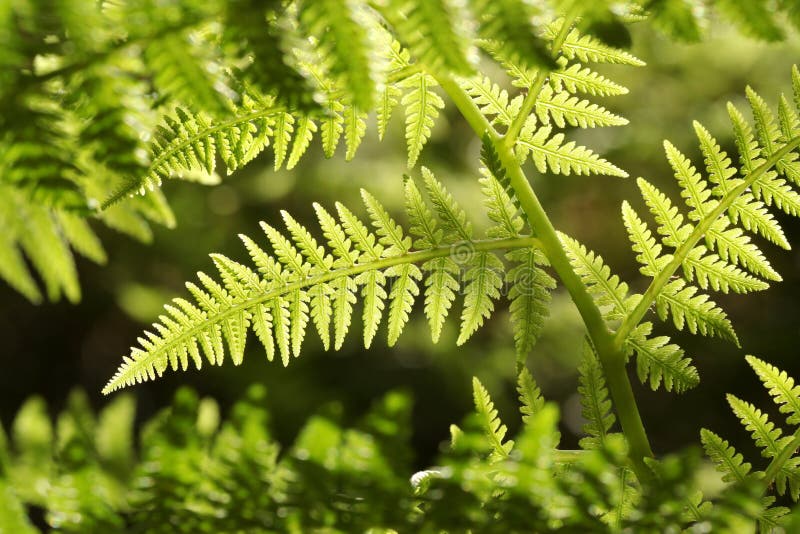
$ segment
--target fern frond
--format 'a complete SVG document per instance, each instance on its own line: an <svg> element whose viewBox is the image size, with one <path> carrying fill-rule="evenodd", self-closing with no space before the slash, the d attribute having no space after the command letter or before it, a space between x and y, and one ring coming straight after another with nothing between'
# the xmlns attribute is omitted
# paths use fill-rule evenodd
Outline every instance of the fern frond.
<svg viewBox="0 0 800 534"><path fill-rule="evenodd" d="M769 421L768 416L752 404L741 400L729 393L726 398L734 413L740 420L747 430L750 431L757 447L762 448L762 456L772 458L778 455L782 449L791 439L789 436L782 436L782 431Z"/></svg>
<svg viewBox="0 0 800 534"><path fill-rule="evenodd" d="M800 424L800 385L795 385L795 380L785 372L772 365L752 356L749 355L744 358L756 373L778 405L781 412L788 414L786 423L791 425L796 424Z"/></svg>
<svg viewBox="0 0 800 534"><path fill-rule="evenodd" d="M549 86L545 86L539 94L535 107L536 113L543 125L548 126L551 120L560 128L564 128L567 124L582 128L589 128L609 126L619 126L628 124L627 119L614 114L603 107L571 95L566 92L556 92Z"/></svg>
<svg viewBox="0 0 800 534"><path fill-rule="evenodd" d="M579 382L578 391L582 408L582 414L586 421L582 429L588 435L580 440L580 446L584 449L596 449L602 447L615 421L615 417L611 410L611 403L603 374L599 363L589 342L585 340L583 350L584 356L578 368L579 374Z"/></svg>
<svg viewBox="0 0 800 534"><path fill-rule="evenodd" d="M493 463L507 459L514 446L514 440L505 440L507 429L500 419L488 392L477 378L473 376L473 393L475 408L485 435L489 442L491 447L491 451L489 457L489 461Z"/></svg>
<svg viewBox="0 0 800 534"><path fill-rule="evenodd" d="M424 172L427 200L410 178L406 180L406 205L412 229L408 233L371 194L362 191L362 198L370 217L371 229L344 206L336 204L337 218L318 204L313 205L325 241L318 241L305 227L287 213L282 213L287 233L261 223L272 252L267 252L247 236L241 237L255 267L255 271L221 255L212 255L221 283L200 272L198 284L186 284L195 302L176 298L150 330L143 335L104 390L109 391L163 374L167 367L186 369L191 364L199 368L205 359L214 366L223 363L227 352L235 365L242 362L248 330L254 330L270 361L279 355L284 365L300 353L308 325L312 322L326 348L340 349L350 328L359 294L363 300L364 344L370 346L386 311L389 345L394 344L405 327L424 278L425 306L433 339L437 340L464 280L462 319L459 343L466 341L492 313L505 276L505 266L494 251L517 249L531 255L538 240L517 234L483 240L473 240L471 227L462 208L426 168ZM536 298L544 300L552 282L540 272ZM513 316L523 300L521 281L515 280L516 292L510 297ZM454 232L452 237L444 238L443 229ZM456 239L467 255L454 248ZM542 263L542 258L533 257L534 264ZM533 303L533 310L544 315Z"/></svg>
<svg viewBox="0 0 800 534"><path fill-rule="evenodd" d="M609 46L589 35L583 35L576 29L572 29L567 35L561 48L562 54L568 59L577 59L583 62L604 63L620 64L632 66L644 66L645 63L626 51ZM561 21L546 26L545 38L553 40L560 29Z"/></svg>
<svg viewBox="0 0 800 534"><path fill-rule="evenodd" d="M557 133L551 136L552 128L548 126L537 127L534 121L529 120L521 131L516 146L517 157L523 162L530 156L539 172L544 173L549 170L554 173L567 175L600 174L612 176L627 177L627 173L599 156L585 147L577 146L574 141L564 142L564 133Z"/></svg>
<svg viewBox="0 0 800 534"><path fill-rule="evenodd" d="M518 362L524 362L531 350L535 345L541 334L544 327L544 322L549 315L549 305L552 299L551 292L556 286L556 281L539 266L547 263L539 250L532 248L508 252L506 256L508 260L515 262L514 266L507 272L506 281L509 285L508 298L510 302L510 311Z"/></svg>
<svg viewBox="0 0 800 534"><path fill-rule="evenodd" d="M521 97L516 97L510 101L508 92L486 76L477 79L464 79L461 84L479 108L482 114L488 117L492 117L492 123L502 125L507 127L513 122L514 118L519 112L521 101Z"/></svg>
<svg viewBox="0 0 800 534"><path fill-rule="evenodd" d="M701 440L707 455L714 463L718 471L723 473L723 480L727 482L743 482L750 472L751 466L749 463L745 462L743 456L736 452L735 448L712 431L705 429L701 429Z"/></svg>
<svg viewBox="0 0 800 534"><path fill-rule="evenodd" d="M595 96L615 96L628 94L629 90L623 86L588 68L579 63L569 64L565 58L559 61L561 68L550 73L550 82L553 89L556 93L561 92L562 87L571 93L581 92ZM521 80L515 80L515 85L520 84ZM530 87L529 83L521 87Z"/></svg>
<svg viewBox="0 0 800 534"><path fill-rule="evenodd" d="M444 101L433 89L436 85L435 79L430 75L423 73L418 73L402 81L399 85L408 90L400 102L405 107L406 121L406 135L408 155L408 168L414 167L421 152L430 137L434 121L438 117L440 109L444 108Z"/></svg>
<svg viewBox="0 0 800 534"><path fill-rule="evenodd" d="M738 345L738 339L726 314L706 295L698 293L698 290L681 279L676 279L666 285L656 298L656 310L660 320L666 320L670 315L677 330L683 330L685 325L692 334L700 333L704 335L720 337L732 341Z"/></svg>
<svg viewBox="0 0 800 534"><path fill-rule="evenodd" d="M520 411L522 415L523 423L527 425L531 420L531 418L543 408L545 404L545 400L542 395L539 387L527 367L523 366L518 375L517 388L520 404Z"/></svg>
<svg viewBox="0 0 800 534"><path fill-rule="evenodd" d="M637 373L643 384L649 380L650 387L655 391L663 381L664 387L667 391L684 392L698 385L699 381L698 372L684 352L679 346L669 343L670 339L666 336L650 337L652 330L652 323L646 322L640 325L631 335L625 345L637 353Z"/></svg>

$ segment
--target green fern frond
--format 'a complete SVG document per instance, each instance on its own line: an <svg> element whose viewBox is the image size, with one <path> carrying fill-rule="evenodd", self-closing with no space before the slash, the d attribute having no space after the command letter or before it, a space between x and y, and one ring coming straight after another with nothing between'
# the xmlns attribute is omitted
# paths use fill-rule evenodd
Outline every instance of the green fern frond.
<svg viewBox="0 0 800 534"><path fill-rule="evenodd" d="M406 121L406 135L408 154L408 168L414 167L421 152L431 135L431 131L440 109L444 108L444 101L433 89L437 84L433 77L424 73L417 73L402 81L399 86L407 90L400 103L405 107Z"/></svg>
<svg viewBox="0 0 800 534"><path fill-rule="evenodd" d="M579 382L578 391L582 408L582 414L586 421L583 427L583 432L588 435L580 440L580 445L584 450L602 448L612 426L616 419L611 410L611 402L600 365L589 342L585 340L583 350L584 356L578 368L579 374Z"/></svg>
<svg viewBox="0 0 800 534"><path fill-rule="evenodd" d="M487 77L482 77L478 79L466 79L461 82L462 86L472 98L484 116L492 117L492 123L508 127L519 112L522 98L519 96L510 101L508 92L497 84Z"/></svg>
<svg viewBox="0 0 800 534"><path fill-rule="evenodd" d="M531 420L545 405L545 400L542 395L539 387L527 367L523 366L518 375L517 386L517 391L520 404L520 411L522 415L523 423L527 425Z"/></svg>
<svg viewBox="0 0 800 534"><path fill-rule="evenodd" d="M615 96L628 94L629 90L625 87L586 67L579 63L570 64L564 59L559 60L560 68L550 73L550 83L554 91L559 93L563 87L570 93L584 93L596 96ZM522 80L515 80L515 85L521 84ZM529 83L523 87L531 86Z"/></svg>
<svg viewBox="0 0 800 534"><path fill-rule="evenodd" d="M491 451L489 457L489 461L493 463L508 459L511 452L514 446L514 440L505 440L507 429L500 419L488 392L477 378L473 376L473 394L476 411L483 431L491 446Z"/></svg>
<svg viewBox="0 0 800 534"><path fill-rule="evenodd" d="M800 424L800 385L795 385L795 380L785 372L772 365L752 356L749 355L744 358L756 373L778 405L781 412L788 414L787 421L787 425Z"/></svg>
<svg viewBox="0 0 800 534"><path fill-rule="evenodd" d="M556 281L539 266L547 264L541 252L533 248L512 251L506 254L506 258L515 264L506 274L506 281L509 285L508 299L510 300L510 311L514 334L515 345L518 362L524 362L528 355L535 345L541 334L544 327L544 323L549 314L549 306L552 299L551 292L556 286Z"/></svg>
<svg viewBox="0 0 800 534"><path fill-rule="evenodd" d="M768 416L752 404L741 400L729 393L726 398L734 413L740 420L747 430L751 432L756 445L762 450L762 455L768 458L772 458L778 455L783 447L792 439L782 435L782 431L771 422L769 420Z"/></svg>
<svg viewBox="0 0 800 534"><path fill-rule="evenodd" d="M532 255L538 240L518 234L475 241L464 212L426 168L424 172L428 200L410 179L406 180L407 209L412 228L408 233L371 194L361 192L373 229L369 228L350 211L337 203L338 219L316 203L314 207L325 241L320 243L309 231L287 213L282 214L288 234L261 223L272 250L269 254L247 236L241 236L256 271L220 255L212 255L222 284L200 272L198 284L186 284L196 303L176 298L150 330L142 336L104 391L109 391L163 374L167 367L186 369L190 363L199 368L205 360L219 366L229 352L234 365L242 362L248 330L254 330L270 361L279 355L284 365L300 353L309 323L313 324L325 347L340 348L350 327L358 293L363 299L364 345L371 345L385 310L389 345L394 344L405 327L424 278L425 307L434 340L438 338L463 281L464 300L459 344L465 342L492 313L507 269L493 251L518 249ZM524 282L515 277L510 296L513 316L523 298ZM544 300L552 282L547 275L540 273L535 298ZM442 228L455 231L452 238L443 239ZM528 345L533 344L529 333L523 332ZM532 312L543 314L534 302ZM544 260L533 256L534 265ZM428 209L426 200L431 202L435 210Z"/></svg>
<svg viewBox="0 0 800 534"><path fill-rule="evenodd" d="M530 156L539 172L544 173L549 170L554 173L567 175L600 174L612 176L627 177L627 173L599 156L587 148L576 145L574 141L564 142L565 137L563 133L557 133L551 136L552 128L548 126L537 126L534 121L529 120L521 131L516 146L517 157L523 162Z"/></svg>
<svg viewBox="0 0 800 534"><path fill-rule="evenodd" d="M560 128L564 128L567 124L578 127L587 128L610 126L619 126L628 124L628 120L612 113L603 107L571 95L566 92L556 92L549 86L545 86L540 93L535 106L536 113L543 125L548 126L551 120Z"/></svg>
<svg viewBox="0 0 800 534"><path fill-rule="evenodd" d="M718 471L723 473L723 480L727 482L743 482L750 472L751 466L749 463L745 462L743 456L736 452L735 448L712 431L705 429L701 429L701 440L706 453L715 465Z"/></svg>
<svg viewBox="0 0 800 534"><path fill-rule="evenodd" d="M699 376L697 370L691 363L691 359L685 356L683 349L676 345L669 343L670 339L666 336L650 337L652 330L652 323L646 322L640 325L632 334L625 345L637 353L637 373L643 384L649 380L650 387L655 391L662 382L666 390L681 393L699 385Z"/></svg>
<svg viewBox="0 0 800 534"><path fill-rule="evenodd" d="M583 35L576 29L571 29L567 35L561 48L562 54L568 59L577 59L582 62L619 64L633 66L645 66L644 62L626 51L609 46L590 35ZM555 39L562 23L558 22L546 26L545 37L550 40Z"/></svg>

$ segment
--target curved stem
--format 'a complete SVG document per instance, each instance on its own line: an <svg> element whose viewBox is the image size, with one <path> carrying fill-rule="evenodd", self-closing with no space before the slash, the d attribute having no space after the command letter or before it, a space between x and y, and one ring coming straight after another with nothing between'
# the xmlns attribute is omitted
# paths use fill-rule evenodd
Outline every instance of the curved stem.
<svg viewBox="0 0 800 534"><path fill-rule="evenodd" d="M689 253L719 218L733 203L740 196L754 183L789 153L800 145L800 137L795 137L788 142L749 175L736 187L727 192L720 200L708 216L699 223L687 239L675 250L672 260L657 275L652 281L633 311L626 317L614 335L614 345L617 349L621 349L630 332L639 324L662 289L670 280L673 274L679 269Z"/></svg>
<svg viewBox="0 0 800 534"><path fill-rule="evenodd" d="M643 458L653 456L625 367L625 357L621 350L615 349L612 336L593 298L571 265L556 231L531 186L511 148L504 143L503 139L491 126L465 91L453 79L443 76L437 76L438 81L476 133L481 136L487 133L507 173L508 178L535 233L541 242L542 248L556 273L568 291L580 314L596 349L619 420L630 447L630 456L635 471L640 480L651 478L650 471L644 463Z"/></svg>

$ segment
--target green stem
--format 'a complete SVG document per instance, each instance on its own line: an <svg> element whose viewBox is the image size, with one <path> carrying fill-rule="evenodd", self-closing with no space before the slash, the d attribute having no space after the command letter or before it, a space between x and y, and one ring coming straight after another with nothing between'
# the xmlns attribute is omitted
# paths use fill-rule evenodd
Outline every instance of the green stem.
<svg viewBox="0 0 800 534"><path fill-rule="evenodd" d="M596 349L619 420L630 447L630 456L635 471L640 480L650 479L650 472L644 463L644 458L653 456L625 367L625 356L622 351L614 348L612 336L597 305L578 275L573 270L555 229L533 190L512 150L491 126L465 91L451 78L439 76L438 81L476 133L481 136L487 133L498 154L522 208L529 220L551 265L567 289L581 316Z"/></svg>
<svg viewBox="0 0 800 534"><path fill-rule="evenodd" d="M614 336L614 346L620 351L631 332L641 321L658 295L674 274L681 266L689 253L723 213L754 183L789 153L800 145L800 136L792 139L770 157L761 165L751 173L736 187L727 192L720 200L708 216L701 221L686 240L675 250L672 260L654 278L642 297L633 310L623 321Z"/></svg>

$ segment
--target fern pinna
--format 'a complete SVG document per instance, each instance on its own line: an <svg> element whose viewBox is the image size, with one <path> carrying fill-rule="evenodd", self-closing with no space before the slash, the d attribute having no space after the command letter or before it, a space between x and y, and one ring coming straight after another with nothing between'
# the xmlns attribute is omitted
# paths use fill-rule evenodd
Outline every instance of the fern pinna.
<svg viewBox="0 0 800 534"><path fill-rule="evenodd" d="M411 178L405 180L406 209L411 228L403 229L371 194L361 191L372 229L341 203L335 206L337 218L319 204L314 205L326 247L288 213L282 213L289 236L262 222L262 226L273 252L268 253L248 236L241 236L257 271L220 255L212 255L222 284L200 272L198 285L186 284L197 303L177 298L151 332L147 332L103 392L158 376L168 367L187 369L190 360L199 368L205 358L212 364L222 364L227 351L235 365L242 362L248 330L252 329L264 346L269 360L279 355L284 365L299 354L308 326L312 322L325 348L340 349L351 324L357 296L363 298L363 343L369 348L385 314L390 346L396 342L406 324L416 298L422 293L433 340L437 341L458 293L464 292L458 343L464 343L491 315L502 290L507 287L518 352L524 357L540 333L554 281L541 267L546 264L534 236L522 233L525 225L503 187L487 169L481 181L492 224L485 239L477 239L463 209L429 170L422 168L426 196ZM495 252L507 249L506 257L512 266L509 270Z"/></svg>

